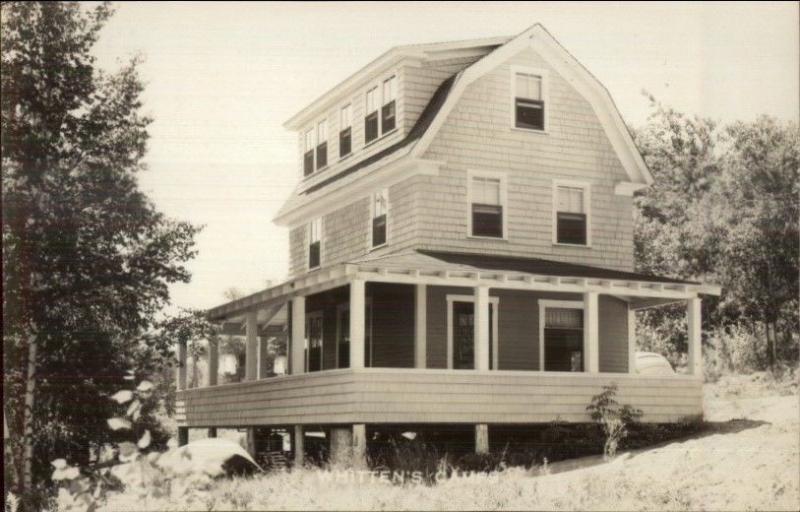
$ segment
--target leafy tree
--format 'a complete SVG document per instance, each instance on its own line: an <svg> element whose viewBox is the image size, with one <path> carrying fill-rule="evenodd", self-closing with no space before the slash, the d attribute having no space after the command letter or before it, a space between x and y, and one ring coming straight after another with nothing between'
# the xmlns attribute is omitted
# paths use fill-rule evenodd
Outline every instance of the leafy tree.
<svg viewBox="0 0 800 512"><path fill-rule="evenodd" d="M20 490L30 490L33 482L49 473L49 460L66 453L71 463L84 464L93 448L112 436L104 423L113 404L107 397L122 386L126 371L138 363L140 372L153 371L153 354L168 357L170 349L163 337L145 335L158 311L169 301L168 283L187 282L190 276L183 264L194 256L193 240L198 228L165 218L138 188L136 174L142 170L150 119L140 113L142 85L135 58L111 75L96 68L91 50L112 11L107 3L88 8L76 2L9 2L2 5L2 143L4 408L8 416Z"/></svg>

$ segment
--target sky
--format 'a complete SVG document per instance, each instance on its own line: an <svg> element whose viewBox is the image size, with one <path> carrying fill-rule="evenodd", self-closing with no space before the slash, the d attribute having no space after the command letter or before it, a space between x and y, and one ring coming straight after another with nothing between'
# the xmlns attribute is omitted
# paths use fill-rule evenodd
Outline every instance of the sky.
<svg viewBox="0 0 800 512"><path fill-rule="evenodd" d="M643 125L651 108L641 91L649 91L661 102L680 111L726 122L755 119L760 113L796 121L800 110L798 3L569 3L484 2L422 3L147 3L121 2L94 49L100 67L113 70L136 54L145 58L139 70L146 84L142 110L154 118L146 161L148 169L140 175L140 186L167 216L205 226L197 239L198 256L188 265L193 275L191 283L173 285L171 291L174 306L208 308L225 302L224 292L232 287L249 294L284 280L288 269L288 231L271 221L299 178L295 135L281 126L290 116L393 46L518 34L534 23L540 23L608 88L628 125Z"/></svg>

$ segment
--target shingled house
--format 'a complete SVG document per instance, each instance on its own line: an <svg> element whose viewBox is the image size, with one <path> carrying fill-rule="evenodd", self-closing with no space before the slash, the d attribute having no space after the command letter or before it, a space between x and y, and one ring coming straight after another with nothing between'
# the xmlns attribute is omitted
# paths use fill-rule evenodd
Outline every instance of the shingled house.
<svg viewBox="0 0 800 512"><path fill-rule="evenodd" d="M247 337L245 382L199 388L185 390L185 371L179 378L178 408L181 437L191 428L243 427L282 428L291 431L296 462L303 459L304 428L328 432L333 458L352 453L357 463L364 457L368 429L397 425L474 426L476 451L487 451L493 426L535 424L554 420L589 421L585 407L605 383L617 382L621 399L645 411L643 421L668 422L702 414L701 294L720 294L716 286L633 272L633 194L653 180L606 88L539 24L516 36L396 47L331 89L285 123L298 137L298 185L273 220L289 229L290 267L286 282L209 310L210 319L242 331ZM678 302L687 305L689 373L655 377L637 374L633 363L635 311ZM261 363L267 331L288 333L288 374L276 376ZM211 348L211 368L215 368L216 349Z"/></svg>

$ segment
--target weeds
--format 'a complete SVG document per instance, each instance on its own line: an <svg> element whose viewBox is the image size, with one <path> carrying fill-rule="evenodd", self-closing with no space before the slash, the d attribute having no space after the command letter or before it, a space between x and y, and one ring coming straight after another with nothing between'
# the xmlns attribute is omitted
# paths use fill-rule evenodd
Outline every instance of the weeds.
<svg viewBox="0 0 800 512"><path fill-rule="evenodd" d="M642 411L627 404L620 406L616 400L617 386L615 382L603 387L603 391L592 398L591 402L586 408L593 420L601 425L605 436L603 454L605 459L613 458L617 451L620 441L628 435L628 425L637 421L642 415Z"/></svg>

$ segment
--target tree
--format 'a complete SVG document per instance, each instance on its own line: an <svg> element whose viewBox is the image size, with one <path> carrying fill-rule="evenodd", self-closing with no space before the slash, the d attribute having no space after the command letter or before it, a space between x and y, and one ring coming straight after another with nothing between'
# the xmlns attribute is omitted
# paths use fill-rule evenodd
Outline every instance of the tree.
<svg viewBox="0 0 800 512"><path fill-rule="evenodd" d="M33 481L47 472L51 455L66 453L79 465L89 459L91 449L110 435L105 427L110 394L121 387L126 371L152 354L168 355L170 349L161 338L144 335L169 298L168 284L188 281L190 276L183 264L194 256L195 226L166 219L137 187L136 173L142 170L150 119L140 113L142 87L135 58L113 75L97 69L90 51L112 11L107 3L89 8L74 2L8 2L2 6L2 137L4 402L19 469L18 491L31 490Z"/></svg>

